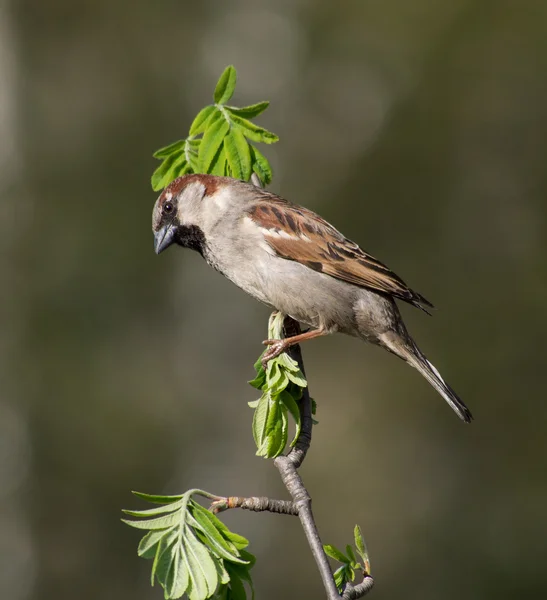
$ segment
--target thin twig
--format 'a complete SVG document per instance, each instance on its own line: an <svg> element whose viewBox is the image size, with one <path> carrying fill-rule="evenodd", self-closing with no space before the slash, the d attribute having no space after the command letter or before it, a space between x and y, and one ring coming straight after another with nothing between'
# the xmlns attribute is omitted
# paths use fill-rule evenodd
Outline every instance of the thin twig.
<svg viewBox="0 0 547 600"><path fill-rule="evenodd" d="M285 514L294 516L298 516L298 510L293 501L272 499L265 497L228 497L219 499L211 504L210 509L214 514L230 509L239 508L256 512L263 512L265 511L280 514Z"/></svg>

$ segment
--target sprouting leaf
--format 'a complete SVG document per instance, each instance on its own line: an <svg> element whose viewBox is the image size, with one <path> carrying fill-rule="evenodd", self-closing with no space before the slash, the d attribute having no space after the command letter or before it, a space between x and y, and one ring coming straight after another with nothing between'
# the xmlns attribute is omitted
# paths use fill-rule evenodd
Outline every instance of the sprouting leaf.
<svg viewBox="0 0 547 600"><path fill-rule="evenodd" d="M370 562L367 548L362 533L361 528L356 524L354 530L354 535L355 545L358 553L362 559L364 564L363 566L365 573L370 573Z"/></svg>
<svg viewBox="0 0 547 600"><path fill-rule="evenodd" d="M195 136L204 132L209 124L216 118L221 114L218 108L213 105L208 105L201 110L195 118L190 128L189 133L190 136Z"/></svg>
<svg viewBox="0 0 547 600"><path fill-rule="evenodd" d="M326 554L330 557L342 563L346 564L350 562L349 558L344 555L339 549L332 545L324 545L323 547Z"/></svg>
<svg viewBox="0 0 547 600"><path fill-rule="evenodd" d="M349 557L350 561L352 564L357 562L355 556L354 551L353 553L353 549L350 544L346 545L346 555Z"/></svg>
<svg viewBox="0 0 547 600"><path fill-rule="evenodd" d="M269 105L269 101L265 101L244 107L238 108L239 107L225 106L226 110L235 115L243 118L248 119L254 118L263 112L267 109Z"/></svg>
<svg viewBox="0 0 547 600"><path fill-rule="evenodd" d="M335 584L340 593L343 591L348 581L348 576L347 569L345 565L343 565L336 570L333 576L334 578Z"/></svg>
<svg viewBox="0 0 547 600"><path fill-rule="evenodd" d="M236 115L232 115L232 123L240 127L245 137L253 141L271 144L279 141L279 137L277 135L270 131Z"/></svg>
<svg viewBox="0 0 547 600"><path fill-rule="evenodd" d="M235 90L237 75L236 70L231 64L223 72L219 79L214 92L214 101L218 104L225 104L232 96Z"/></svg>

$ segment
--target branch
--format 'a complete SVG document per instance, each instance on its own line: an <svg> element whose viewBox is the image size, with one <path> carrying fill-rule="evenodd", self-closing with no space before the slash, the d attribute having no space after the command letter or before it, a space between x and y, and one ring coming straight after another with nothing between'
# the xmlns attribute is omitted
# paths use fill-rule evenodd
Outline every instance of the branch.
<svg viewBox="0 0 547 600"><path fill-rule="evenodd" d="M323 548L311 507L311 498L297 470L302 464L311 443L312 431L313 426L311 400L308 388L305 388L299 406L301 417L302 427L300 435L294 447L287 456L281 456L275 459L274 463L280 473L283 482L292 498L318 569L329 600L355 600L362 597L372 589L373 580L370 576L366 576L363 582L357 586L347 586L343 596L339 595L328 560ZM286 337L291 337L300 333L300 325L290 317L286 317L284 323L284 333ZM289 350L289 354L298 364L305 376L305 372L300 345L294 345Z"/></svg>
<svg viewBox="0 0 547 600"><path fill-rule="evenodd" d="M373 588L374 580L370 575L366 574L362 583L355 586L348 583L342 596L340 596L333 578L333 574L322 544L311 507L311 498L297 470L302 464L311 445L313 423L312 412L312 404L308 386L303 390L303 394L299 404L299 409L301 420L301 431L296 443L287 456L279 456L274 461L283 482L292 499L290 510L279 510L281 501L265 499L261 506L267 507L258 509L298 515L315 561L318 567L323 584L329 600L356 600L366 595ZM299 322L286 315L283 326L284 330L284 337L292 337L301 333ZM287 352L298 364L302 372L306 376L300 344L289 347ZM251 177L251 182L258 187L263 187L259 177L254 172ZM288 509L288 505L283 506Z"/></svg>

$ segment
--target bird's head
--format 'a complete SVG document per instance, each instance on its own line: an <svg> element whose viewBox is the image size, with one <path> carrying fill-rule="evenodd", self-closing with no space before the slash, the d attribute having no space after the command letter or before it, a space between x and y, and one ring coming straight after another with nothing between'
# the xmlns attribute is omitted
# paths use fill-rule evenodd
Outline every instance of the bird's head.
<svg viewBox="0 0 547 600"><path fill-rule="evenodd" d="M202 253L209 212L206 199L217 196L221 190L226 188L231 180L227 178L196 174L192 174L177 178L164 189L154 205L152 217L152 226L154 237L154 248L157 255L173 244L191 248Z"/></svg>

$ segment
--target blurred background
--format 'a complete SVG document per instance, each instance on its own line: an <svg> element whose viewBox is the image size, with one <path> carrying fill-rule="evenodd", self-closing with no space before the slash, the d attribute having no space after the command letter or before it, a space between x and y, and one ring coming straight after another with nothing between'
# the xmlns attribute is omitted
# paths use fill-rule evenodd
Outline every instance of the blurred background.
<svg viewBox="0 0 547 600"><path fill-rule="evenodd" d="M386 353L339 335L303 346L311 390L319 405L313 445L302 471L324 541L342 546L351 540L354 523L361 524L371 556L376 599L539 598L547 592L547 403L545 399L547 303L547 3L537 0L389 0L347 1L276 0L113 2L105 0L0 0L0 508L0 597L15 600L154 600L163 595L148 583L150 563L135 556L139 533L120 523L120 509L143 507L129 492L179 493L195 485L218 494L286 496L274 466L254 456L249 402L257 396L248 383L266 331L268 311L205 265L197 254L175 248L157 258L153 253L151 229L153 151L185 135L196 112L211 101L215 83L226 64L235 64L240 78L233 104L271 100L271 107L258 121L281 136L280 144L261 148L275 168L272 190L317 211L387 264L438 307L433 319L403 305L407 324L426 353L469 405L477 420L466 427L416 372ZM324 597L321 584L298 521L287 517L233 511L224 517L229 526L251 538L257 599Z"/></svg>

